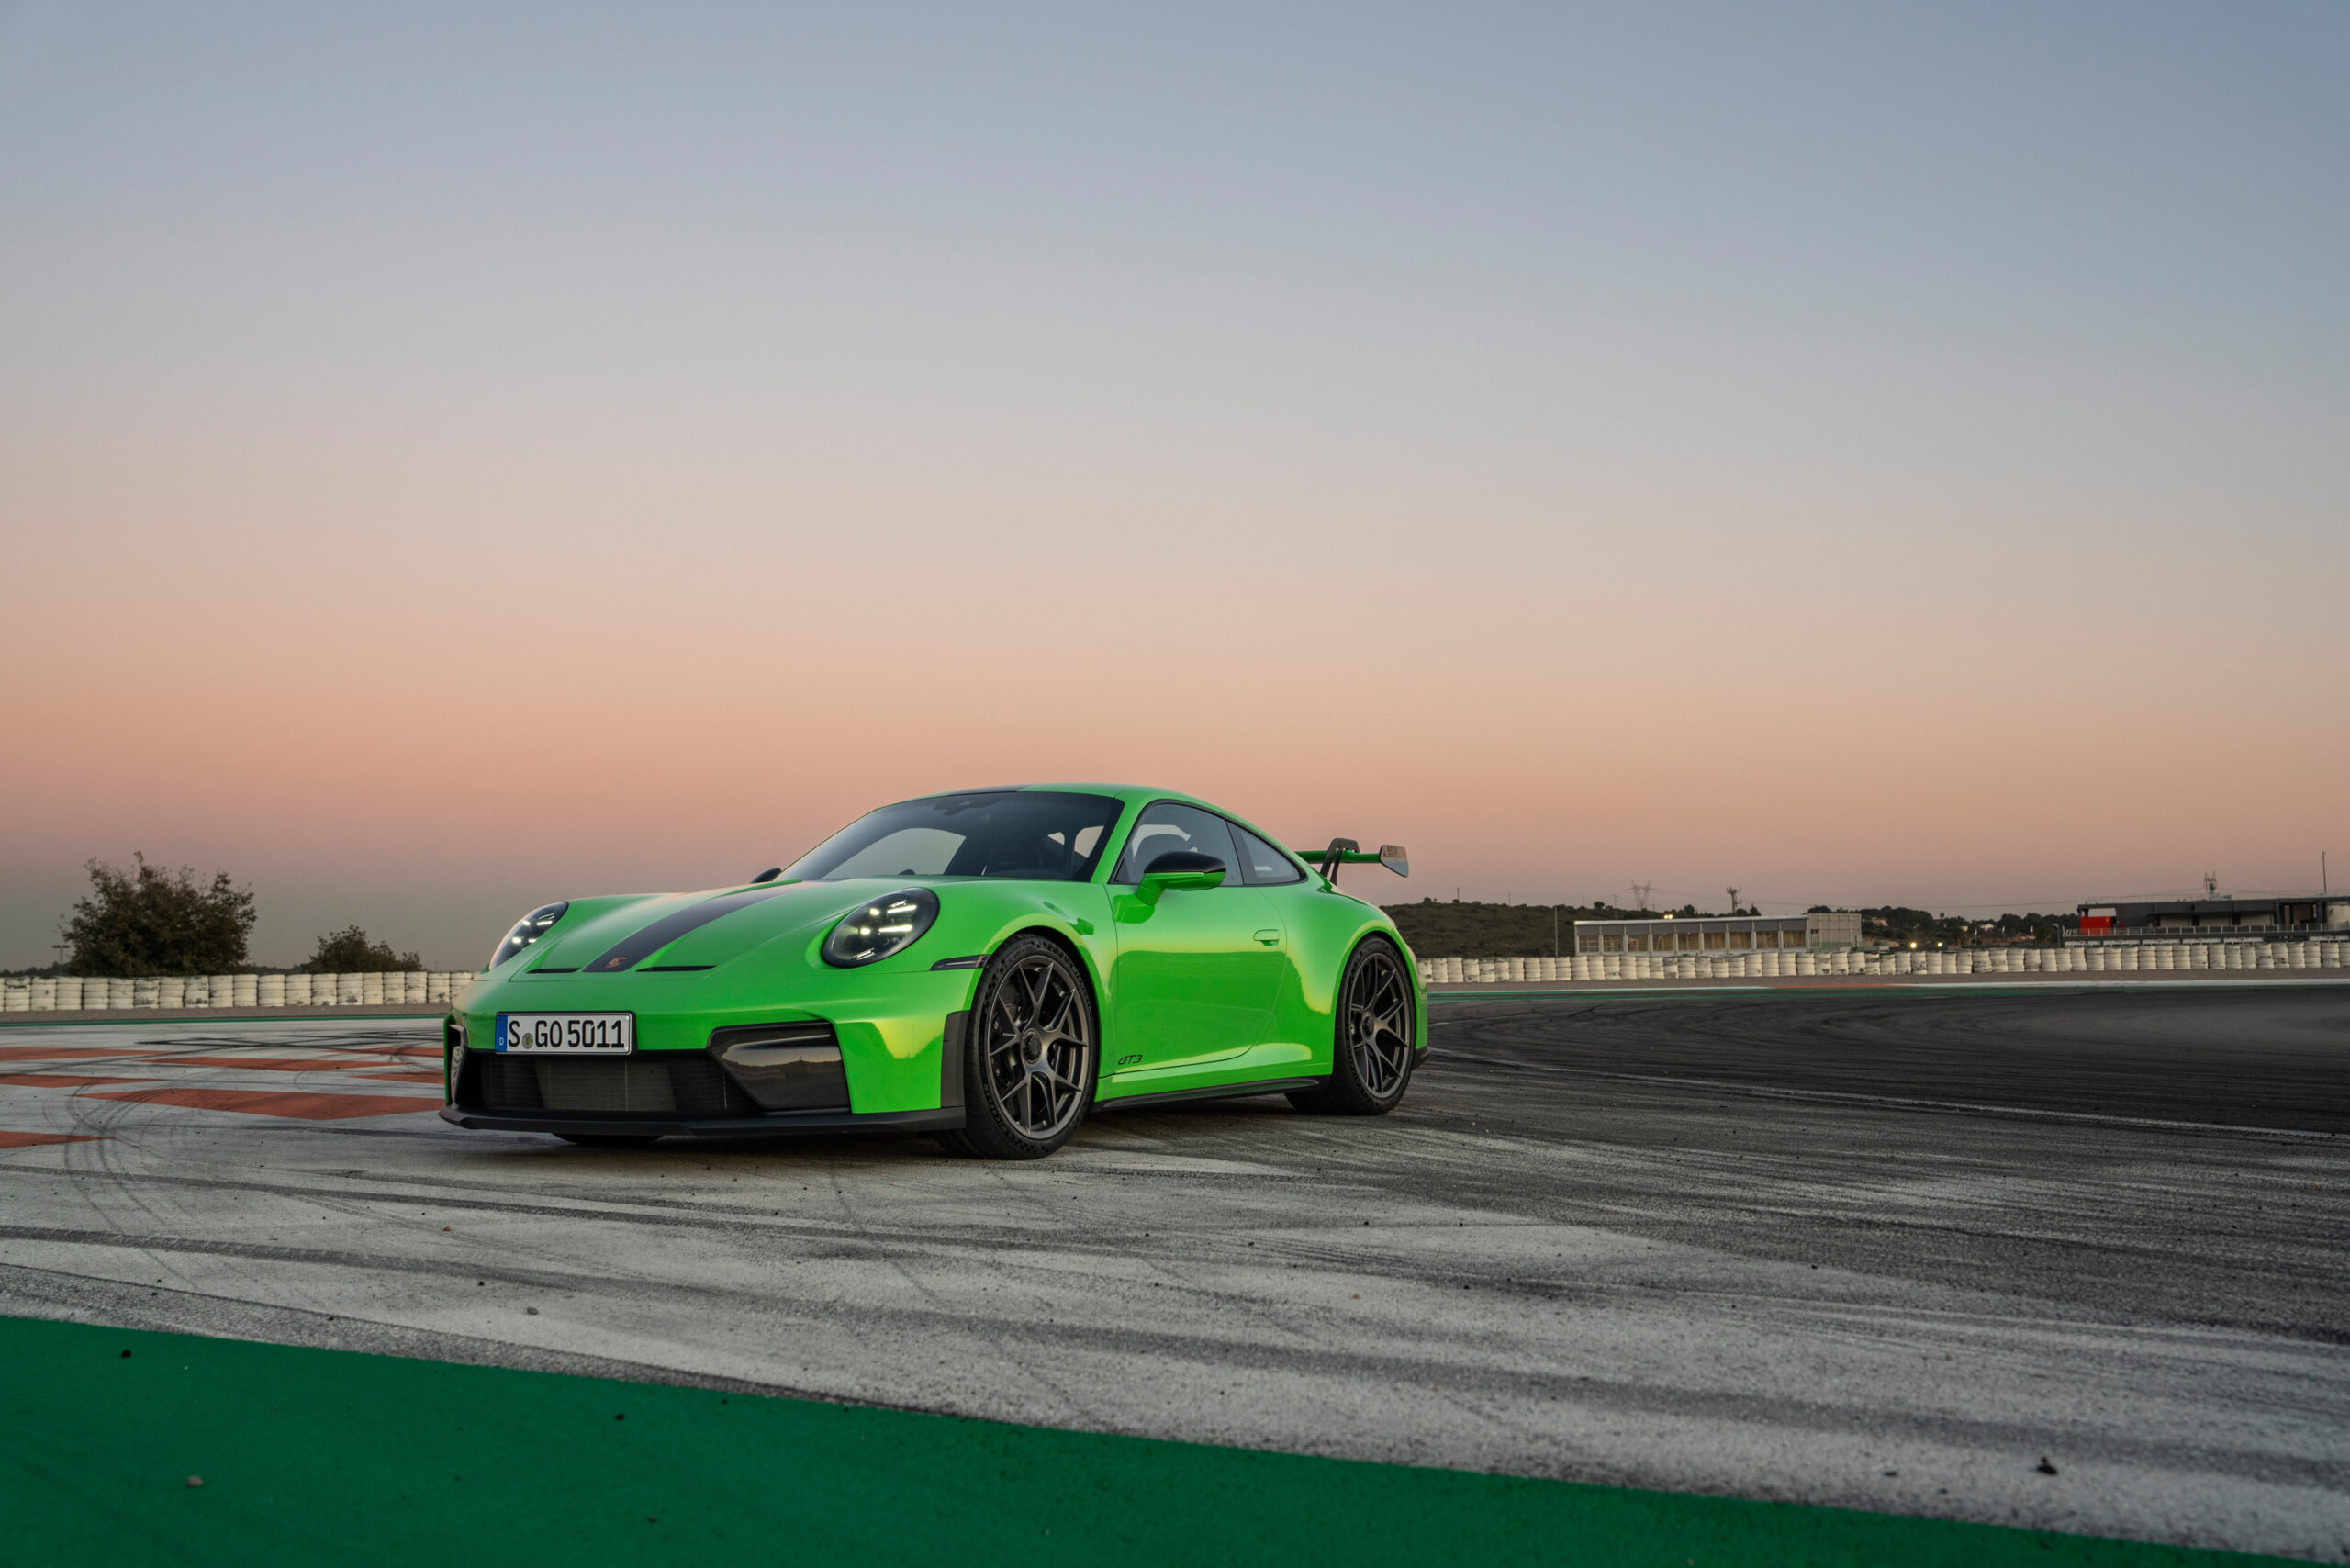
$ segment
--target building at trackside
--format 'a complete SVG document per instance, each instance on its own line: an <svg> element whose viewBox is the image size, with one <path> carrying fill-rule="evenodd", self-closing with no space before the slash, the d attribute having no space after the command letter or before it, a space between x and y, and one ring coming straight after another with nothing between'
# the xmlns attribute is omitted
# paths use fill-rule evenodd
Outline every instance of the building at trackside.
<svg viewBox="0 0 2350 1568"><path fill-rule="evenodd" d="M2090 902L2078 906L2081 939L2139 939L2148 935L2203 935L2260 936L2350 928L2350 893L2301 892L2252 897L2215 897L2199 900Z"/></svg>
<svg viewBox="0 0 2350 1568"><path fill-rule="evenodd" d="M1846 948L1862 945L1861 915L1852 912L1823 912L1804 915L1772 917L1666 917L1624 920L1576 920L1573 924L1576 955L1664 952L1736 952L1761 949Z"/></svg>

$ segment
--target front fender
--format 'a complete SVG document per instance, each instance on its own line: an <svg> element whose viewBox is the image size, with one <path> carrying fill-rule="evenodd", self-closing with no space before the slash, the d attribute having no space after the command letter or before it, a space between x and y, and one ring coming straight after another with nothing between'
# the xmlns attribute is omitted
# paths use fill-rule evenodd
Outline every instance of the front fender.
<svg viewBox="0 0 2350 1568"><path fill-rule="evenodd" d="M1043 931L1057 936L1077 954L1101 1009L1109 1007L1109 978L1116 951L1107 889L1088 883L1024 884L973 882L942 886L940 923L916 946L930 951L920 966L924 968L948 958L987 958L1024 931ZM968 980L974 996L980 970L973 969Z"/></svg>

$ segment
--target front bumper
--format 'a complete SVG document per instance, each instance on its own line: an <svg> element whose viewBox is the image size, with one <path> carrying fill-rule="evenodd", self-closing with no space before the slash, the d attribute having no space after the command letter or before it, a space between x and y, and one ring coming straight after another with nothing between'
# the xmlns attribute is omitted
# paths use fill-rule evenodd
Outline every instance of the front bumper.
<svg viewBox="0 0 2350 1568"><path fill-rule="evenodd" d="M452 1098L461 1109L496 1114L510 1111L674 1111L673 1121L699 1121L790 1109L890 1113L934 1110L960 1101L941 1097L947 1056L944 1036L949 1016L967 1007L978 979L973 971L881 973L862 969L785 977L729 968L708 973L631 973L606 977L525 974L477 983L461 998L452 1018L457 1035L477 1041L489 1056L498 1014L628 1012L635 1017L635 1055L705 1054L748 1031L804 1025L828 1030L837 1047L848 1092L824 1102L755 1094L763 1081L789 1079L792 1073L728 1057L729 1073L751 1097L742 1103L677 1103L555 1104L459 1090Z"/></svg>
<svg viewBox="0 0 2350 1568"><path fill-rule="evenodd" d="M938 1106L856 1112L834 1027L818 1019L716 1029L703 1050L663 1050L602 1057L464 1051L456 1055L453 1102L439 1113L446 1122L469 1128L595 1136L695 1137L868 1130L949 1130L965 1125L960 1093L940 1093ZM449 1037L453 1048L464 1035L453 1022ZM959 1014L947 1022L959 1045Z"/></svg>

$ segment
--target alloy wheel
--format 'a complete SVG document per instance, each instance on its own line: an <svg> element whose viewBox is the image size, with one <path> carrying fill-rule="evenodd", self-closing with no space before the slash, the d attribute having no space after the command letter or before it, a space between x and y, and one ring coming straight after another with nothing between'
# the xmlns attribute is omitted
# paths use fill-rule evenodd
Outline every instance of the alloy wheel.
<svg viewBox="0 0 2350 1568"><path fill-rule="evenodd" d="M1348 975L1343 1006L1346 1044L1356 1076L1365 1091L1375 1100L1383 1101L1400 1092L1409 1070L1413 1026L1413 992L1397 958L1379 944L1367 946Z"/></svg>
<svg viewBox="0 0 2350 1568"><path fill-rule="evenodd" d="M1080 995L1081 982L1059 956L1040 951L1022 956L994 987L984 1014L981 1061L997 1104L1018 1133L1036 1142L1049 1142L1069 1128L1083 1112L1090 1087L1089 1058L1092 1048L1091 1011Z"/></svg>

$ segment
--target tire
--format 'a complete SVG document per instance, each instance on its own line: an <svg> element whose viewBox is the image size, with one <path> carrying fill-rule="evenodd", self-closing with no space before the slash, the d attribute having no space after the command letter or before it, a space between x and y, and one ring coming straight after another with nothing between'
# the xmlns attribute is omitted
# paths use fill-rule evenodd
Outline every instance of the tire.
<svg viewBox="0 0 2350 1568"><path fill-rule="evenodd" d="M1100 1039L1093 997L1082 970L1068 951L1050 940L1029 935L1008 943L990 959L979 986L966 1036L963 1072L966 1126L940 1137L949 1150L969 1157L996 1159L1042 1159L1066 1143L1084 1118L1096 1091Z"/></svg>
<svg viewBox="0 0 2350 1568"><path fill-rule="evenodd" d="M1332 1076L1317 1089L1294 1092L1287 1097L1297 1110L1316 1114L1383 1115L1395 1107L1408 1086L1415 1062L1416 1008L1412 985L1400 951L1385 938L1372 937L1360 944L1349 959L1338 989Z"/></svg>
<svg viewBox="0 0 2350 1568"><path fill-rule="evenodd" d="M565 1142L583 1147L599 1148L648 1148L657 1141L659 1135L606 1135L558 1134L554 1135Z"/></svg>

